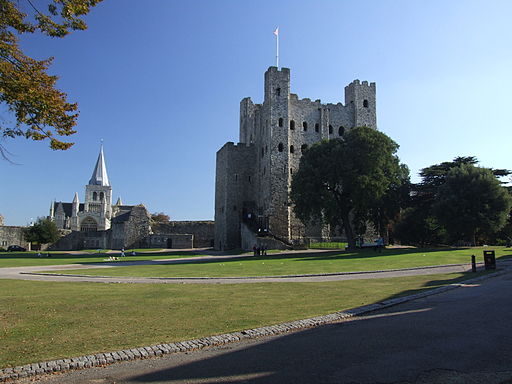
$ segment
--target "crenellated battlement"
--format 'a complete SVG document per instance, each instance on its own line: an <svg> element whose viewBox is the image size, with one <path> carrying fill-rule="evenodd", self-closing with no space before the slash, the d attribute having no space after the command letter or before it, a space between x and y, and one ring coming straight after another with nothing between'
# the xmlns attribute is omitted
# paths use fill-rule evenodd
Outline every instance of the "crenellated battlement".
<svg viewBox="0 0 512 384"><path fill-rule="evenodd" d="M243 235L240 228L244 220L255 220L254 225L264 226L272 233L280 238L290 241L300 233L315 237L324 236L324 227L305 227L298 219L290 208L289 189L293 174L299 167L302 153L317 142L343 137L348 130L358 126L366 126L376 128L376 85L367 81L354 80L344 88L345 97L344 102L322 104L321 99L301 98L295 93L290 93L290 69L271 66L264 74L264 99L262 104L254 104L250 97L243 98L240 103L240 143L227 142L217 153L215 244L216 249L227 249L240 247L244 243L241 239Z"/></svg>

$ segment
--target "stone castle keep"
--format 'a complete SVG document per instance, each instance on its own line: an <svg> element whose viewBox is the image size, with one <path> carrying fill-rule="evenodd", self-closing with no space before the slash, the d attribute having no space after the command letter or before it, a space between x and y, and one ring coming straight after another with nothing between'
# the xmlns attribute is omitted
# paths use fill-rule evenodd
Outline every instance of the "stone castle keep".
<svg viewBox="0 0 512 384"><path fill-rule="evenodd" d="M239 144L228 142L217 153L215 199L215 248L219 250L238 248L251 249L257 231L265 230L273 238L286 244L303 237L328 237L328 229L320 225L306 227L295 217L289 198L289 193L293 172L297 170L302 152L318 141L342 137L347 130L359 126L376 127L376 84L355 80L345 87L345 104L322 104L320 100L299 99L297 95L290 92L290 69L271 67L265 72L264 85L264 99L262 104L254 104L250 98L243 98L240 104L240 121Z"/></svg>

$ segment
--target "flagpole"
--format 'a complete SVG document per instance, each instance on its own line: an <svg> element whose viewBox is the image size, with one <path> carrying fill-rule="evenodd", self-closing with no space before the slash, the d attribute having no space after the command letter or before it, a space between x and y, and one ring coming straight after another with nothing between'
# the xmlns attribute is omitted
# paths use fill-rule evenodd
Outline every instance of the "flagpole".
<svg viewBox="0 0 512 384"><path fill-rule="evenodd" d="M279 33L277 33L276 38L276 66L279 70Z"/></svg>
<svg viewBox="0 0 512 384"><path fill-rule="evenodd" d="M279 68L279 27L277 27L274 31L273 33L276 37L276 67Z"/></svg>

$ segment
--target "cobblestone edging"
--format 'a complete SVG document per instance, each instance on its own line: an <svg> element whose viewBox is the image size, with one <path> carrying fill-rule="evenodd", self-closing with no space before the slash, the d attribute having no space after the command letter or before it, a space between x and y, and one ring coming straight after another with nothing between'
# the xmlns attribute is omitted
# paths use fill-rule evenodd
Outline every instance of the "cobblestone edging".
<svg viewBox="0 0 512 384"><path fill-rule="evenodd" d="M291 278L314 277L334 276L374 274L392 272L436 269L444 267L466 266L471 267L471 264L465 263L461 263L457 264L450 264L396 269L392 269L368 271L358 271L336 272L328 273L306 274L284 275L252 276L246 276L204 277L142 277L142 278L150 280L215 280L219 279L232 280L240 280L263 279L280 278L284 279ZM127 279L139 279L140 277L126 276L110 276L98 275L76 274L71 274L51 272L20 272L20 274L27 275L58 276L56 277L77 277L88 278L109 279L114 278ZM476 266L483 266L484 262L478 262Z"/></svg>
<svg viewBox="0 0 512 384"><path fill-rule="evenodd" d="M441 293L469 284L475 283L488 278L505 274L508 270L504 270L491 274L482 276L459 283L453 284L412 295L386 300L381 302L331 314L295 321L236 332L197 339L130 349L124 350L50 361L30 364L0 370L0 382L4 382L28 377L56 372L82 369L107 365L117 362L155 357L168 354L198 350L205 348L218 346L242 340L281 334L306 329L339 321L403 303L409 301Z"/></svg>

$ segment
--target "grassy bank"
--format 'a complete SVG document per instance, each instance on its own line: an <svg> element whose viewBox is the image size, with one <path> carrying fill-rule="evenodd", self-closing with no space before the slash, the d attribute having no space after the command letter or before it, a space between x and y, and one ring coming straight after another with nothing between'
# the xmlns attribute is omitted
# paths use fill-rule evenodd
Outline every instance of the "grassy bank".
<svg viewBox="0 0 512 384"><path fill-rule="evenodd" d="M96 252L85 252L82 254L73 254L62 252L49 252L50 256L48 257L48 252L43 252L41 258L37 252L0 252L0 268L5 267L40 266L50 265L100 263L105 262L111 256L120 257L120 251L106 254ZM151 260L158 259L167 259L189 257L200 256L196 253L192 252L175 251L161 252L136 252L136 256L131 256L131 250L126 252L126 257L119 258L119 262L126 261Z"/></svg>
<svg viewBox="0 0 512 384"><path fill-rule="evenodd" d="M115 267L107 269L68 270L62 273L70 274L145 277L208 277L243 276L264 276L327 273L354 271L367 271L397 269L448 264L471 263L471 255L477 255L477 261L483 261L483 248L465 249L389 249L379 253L372 250L365 250L354 252L328 252L316 253L304 251L304 253L274 254L266 256L228 259L208 262L160 265ZM495 247L496 257L507 257L512 255L511 248Z"/></svg>
<svg viewBox="0 0 512 384"><path fill-rule="evenodd" d="M476 275L456 274L404 277L400 278L317 283L287 283L200 285L61 283L9 280L0 280L0 309L0 316L2 348L0 348L0 368L34 362L188 339L251 328L320 315L367 304L393 297L457 282Z"/></svg>

